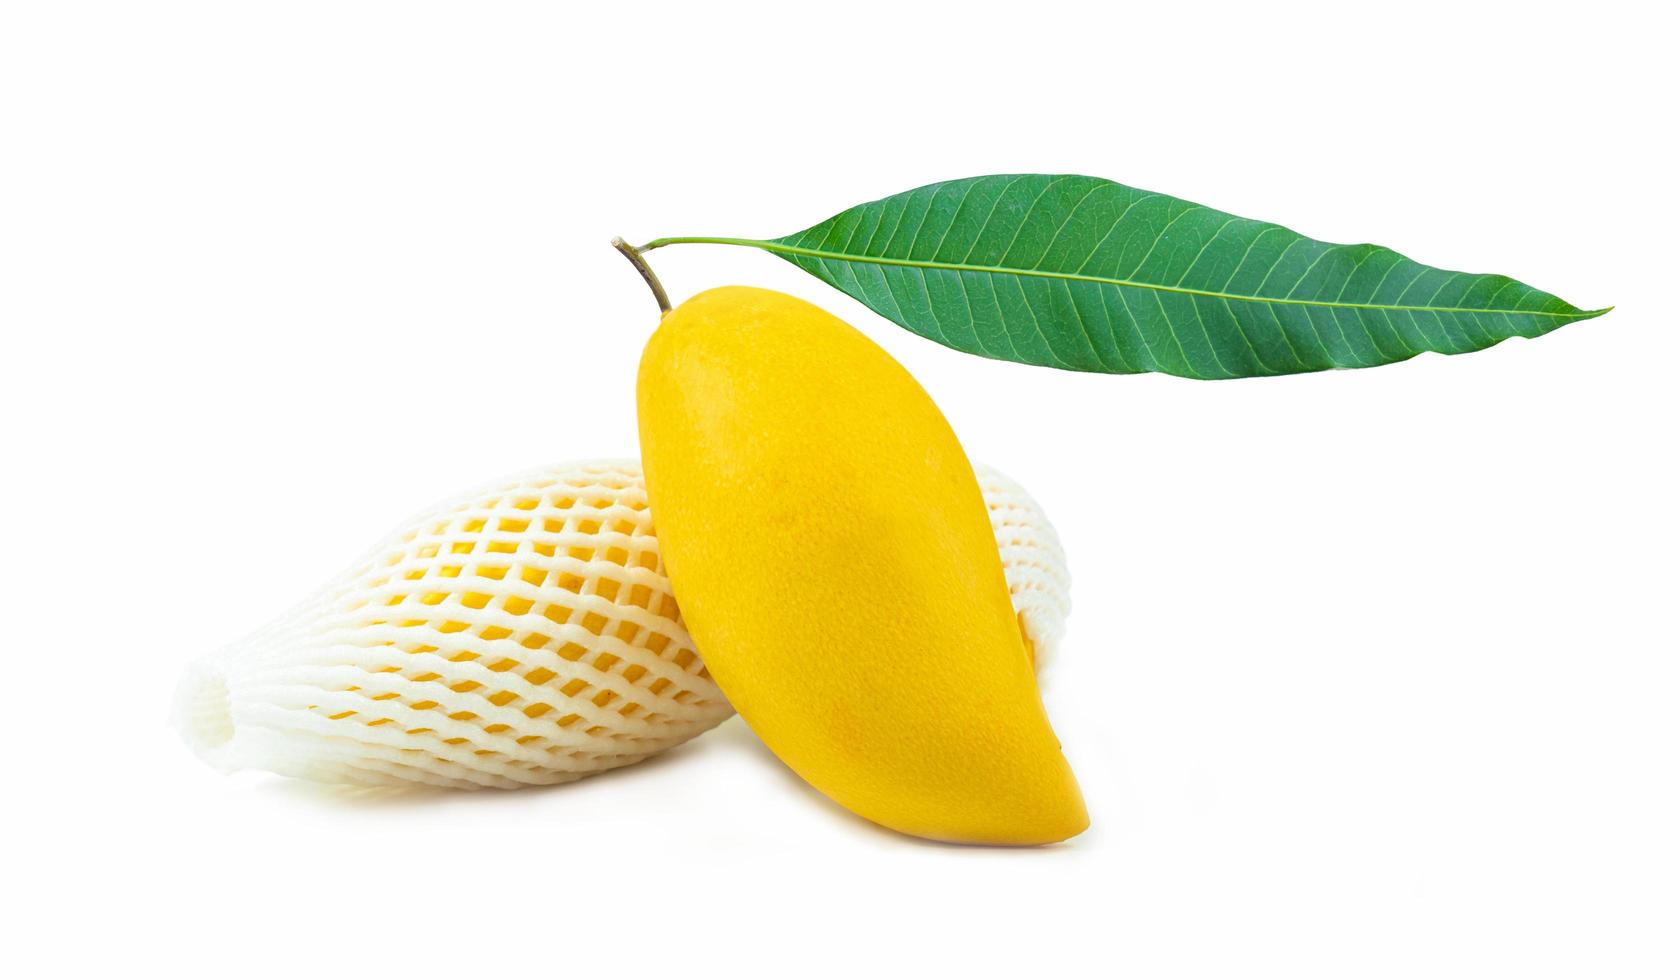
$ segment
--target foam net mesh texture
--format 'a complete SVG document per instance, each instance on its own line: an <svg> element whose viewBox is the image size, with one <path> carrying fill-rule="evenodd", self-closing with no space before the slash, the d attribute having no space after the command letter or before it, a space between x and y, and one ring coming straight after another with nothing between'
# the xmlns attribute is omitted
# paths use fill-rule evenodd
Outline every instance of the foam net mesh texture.
<svg viewBox="0 0 1680 980"><path fill-rule="evenodd" d="M252 768L326 782L511 788L564 782L638 761L715 727L734 712L706 670L685 628L661 562L638 463L631 460L551 466L469 492L408 522L327 587L262 630L189 667L177 693L174 717L186 740L208 763L225 770ZM1006 477L979 466L981 484L1020 623L1039 663L1058 641L1069 608L1065 562L1054 531L1034 501Z"/></svg>

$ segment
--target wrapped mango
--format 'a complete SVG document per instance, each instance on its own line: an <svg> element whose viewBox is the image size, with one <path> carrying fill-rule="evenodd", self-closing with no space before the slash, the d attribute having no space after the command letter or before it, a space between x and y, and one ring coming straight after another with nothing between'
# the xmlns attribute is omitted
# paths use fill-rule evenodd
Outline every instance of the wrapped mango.
<svg viewBox="0 0 1680 980"><path fill-rule="evenodd" d="M411 520L322 590L268 626L190 667L177 692L174 720L188 743L206 762L222 770L257 769L324 782L509 788L560 783L641 760L713 728L734 712L707 671L685 627L662 563L638 463L605 461L552 466L476 489ZM1041 659L1055 646L1069 610L1067 570L1056 534L1035 502L1008 478L981 466L978 475L1027 649ZM799 575L797 542L788 542L787 575Z"/></svg>

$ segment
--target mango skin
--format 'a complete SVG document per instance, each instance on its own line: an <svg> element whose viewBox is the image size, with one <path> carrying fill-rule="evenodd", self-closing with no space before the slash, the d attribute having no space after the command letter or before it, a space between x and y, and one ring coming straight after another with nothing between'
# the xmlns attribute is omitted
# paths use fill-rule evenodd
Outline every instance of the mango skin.
<svg viewBox="0 0 1680 980"><path fill-rule="evenodd" d="M639 430L650 508L683 617L716 682L767 746L807 782L856 814L903 833L944 841L1020 845L1064 841L1089 825L1083 799L1046 716L1017 623L975 473L945 418L911 374L864 335L814 305L774 291L726 286L699 294L666 316L644 351L638 378Z"/></svg>

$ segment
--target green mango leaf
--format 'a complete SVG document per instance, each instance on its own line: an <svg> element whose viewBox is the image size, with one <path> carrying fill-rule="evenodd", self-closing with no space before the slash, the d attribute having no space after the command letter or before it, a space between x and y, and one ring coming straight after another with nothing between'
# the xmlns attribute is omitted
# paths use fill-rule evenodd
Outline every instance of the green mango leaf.
<svg viewBox="0 0 1680 980"><path fill-rule="evenodd" d="M751 246L779 255L916 333L962 352L1072 370L1118 373L1163 372L1199 380L1375 366L1400 361L1427 350L1450 354L1479 350L1514 336L1537 337L1565 324L1602 315L1607 309L1587 311L1505 276L1432 269L1376 244L1337 245L1308 238L1288 229L1098 178L1073 175L997 175L942 182L855 207L798 233L778 239L666 238L649 242L643 250L681 242Z"/></svg>

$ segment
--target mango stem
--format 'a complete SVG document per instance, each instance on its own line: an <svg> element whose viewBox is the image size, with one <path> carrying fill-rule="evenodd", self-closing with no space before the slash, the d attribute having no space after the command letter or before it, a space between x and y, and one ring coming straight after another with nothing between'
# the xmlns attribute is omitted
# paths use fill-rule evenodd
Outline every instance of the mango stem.
<svg viewBox="0 0 1680 980"><path fill-rule="evenodd" d="M661 316L671 312L672 308L664 288L643 256L642 251L630 245L622 237L613 237L611 244L633 264L652 292L661 310Z"/></svg>

